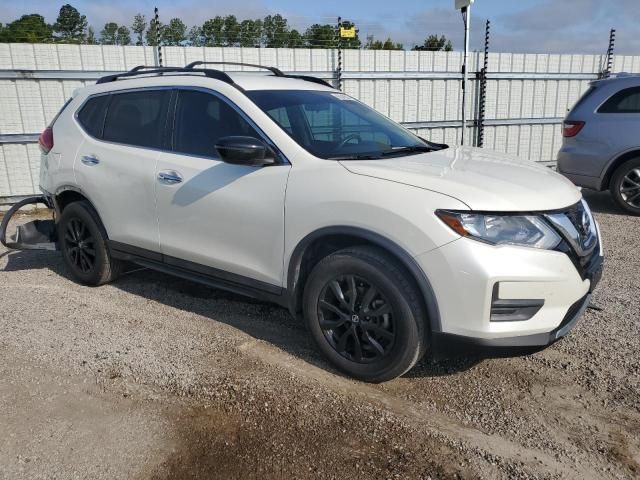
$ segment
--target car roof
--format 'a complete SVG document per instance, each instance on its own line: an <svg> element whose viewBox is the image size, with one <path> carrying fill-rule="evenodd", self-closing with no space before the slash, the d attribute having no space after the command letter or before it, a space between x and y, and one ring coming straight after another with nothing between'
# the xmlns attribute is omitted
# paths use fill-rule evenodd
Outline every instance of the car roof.
<svg viewBox="0 0 640 480"><path fill-rule="evenodd" d="M614 85L631 86L636 86L640 85L640 74L617 73L619 74L613 74L609 77L592 81L590 85L597 86Z"/></svg>

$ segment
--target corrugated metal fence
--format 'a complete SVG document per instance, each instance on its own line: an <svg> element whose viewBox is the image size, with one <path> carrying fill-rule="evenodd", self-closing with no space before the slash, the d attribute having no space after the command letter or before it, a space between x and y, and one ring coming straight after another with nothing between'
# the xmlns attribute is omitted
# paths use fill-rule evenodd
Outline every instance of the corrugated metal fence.
<svg viewBox="0 0 640 480"><path fill-rule="evenodd" d="M40 155L35 142L38 134L51 120L74 89L93 82L105 73L125 70L141 64L154 65L153 47L37 44L0 44L0 201L37 192ZM604 56L494 53L489 56L484 147L506 152L536 161L553 161L560 144L560 123L567 110L577 99L601 68ZM348 50L343 52L343 90L433 141L457 144L460 138L461 72L462 53ZM287 72L302 72L333 80L338 54L335 50L297 49L164 47L164 65L181 66L194 60L227 61L273 65ZM616 56L613 71L640 72L640 56ZM471 81L469 93L469 117L476 118L478 81ZM482 54L471 54L470 71L477 72L482 63ZM473 138L475 127L471 126L467 138Z"/></svg>

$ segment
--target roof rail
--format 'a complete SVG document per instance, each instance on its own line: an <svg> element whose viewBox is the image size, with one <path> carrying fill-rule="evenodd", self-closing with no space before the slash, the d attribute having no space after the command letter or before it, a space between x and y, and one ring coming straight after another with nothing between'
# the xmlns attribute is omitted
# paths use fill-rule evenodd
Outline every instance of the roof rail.
<svg viewBox="0 0 640 480"><path fill-rule="evenodd" d="M127 78L141 75L156 74L161 75L165 73L202 73L205 77L216 79L232 85L234 85L233 81L226 73L219 70L209 69L200 69L180 67L156 67L140 65L135 67L129 71L105 76L98 79L96 83L99 84L112 82L122 78Z"/></svg>
<svg viewBox="0 0 640 480"><path fill-rule="evenodd" d="M271 71L275 76L282 77L286 76L282 71L275 67L266 66L255 64L237 62L217 61L195 61L188 64L185 68L190 69L200 65L229 65L249 67L263 69Z"/></svg>
<svg viewBox="0 0 640 480"><path fill-rule="evenodd" d="M304 75L286 74L279 69L275 67L266 66L255 64L235 62L217 61L193 61L185 67L189 69L199 65L231 65L249 67L263 69L271 71L275 76L280 77L291 78L298 79L315 83L332 88L334 88L333 86L324 80L316 77Z"/></svg>

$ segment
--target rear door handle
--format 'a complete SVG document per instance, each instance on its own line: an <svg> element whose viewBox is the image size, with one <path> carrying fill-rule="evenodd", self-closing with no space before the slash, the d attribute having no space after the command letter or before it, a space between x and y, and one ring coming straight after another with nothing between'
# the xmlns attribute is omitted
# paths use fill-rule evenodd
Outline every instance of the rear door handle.
<svg viewBox="0 0 640 480"><path fill-rule="evenodd" d="M177 172L172 170L165 170L167 171L162 171L158 173L158 180L162 183L167 185L171 185L181 183L183 179L181 175Z"/></svg>
<svg viewBox="0 0 640 480"><path fill-rule="evenodd" d="M83 155L81 158L81 162L86 165L91 166L96 165L100 163L99 159L94 155Z"/></svg>

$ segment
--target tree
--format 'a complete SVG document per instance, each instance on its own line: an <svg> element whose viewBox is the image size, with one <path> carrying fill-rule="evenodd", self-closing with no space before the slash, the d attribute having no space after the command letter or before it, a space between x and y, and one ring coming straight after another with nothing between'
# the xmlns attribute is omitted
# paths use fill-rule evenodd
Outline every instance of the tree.
<svg viewBox="0 0 640 480"><path fill-rule="evenodd" d="M443 35L440 36L431 34L424 41L422 45L415 46L413 49L415 51L444 51L448 52L453 50L452 42Z"/></svg>
<svg viewBox="0 0 640 480"><path fill-rule="evenodd" d="M95 32L92 26L89 26L87 30L87 34L86 36L85 43L89 45L94 45L98 43L98 42L95 36Z"/></svg>
<svg viewBox="0 0 640 480"><path fill-rule="evenodd" d="M223 34L224 20L221 16L217 16L212 19L205 21L202 26L202 34L204 45L209 47L213 47L222 46L224 38Z"/></svg>
<svg viewBox="0 0 640 480"><path fill-rule="evenodd" d="M86 36L87 24L86 16L80 14L78 10L69 4L62 6L56 21L53 27L57 40L66 43L79 43L83 42Z"/></svg>
<svg viewBox="0 0 640 480"><path fill-rule="evenodd" d="M375 40L373 36L367 37L367 42L364 48L371 50L403 50L403 45L400 43L396 43L392 41L390 37L389 37L383 42L379 40Z"/></svg>
<svg viewBox="0 0 640 480"><path fill-rule="evenodd" d="M162 32L162 40L165 45L174 46L182 45L181 44L186 41L186 33L187 28L180 18L172 18L169 22L169 24L165 26Z"/></svg>
<svg viewBox="0 0 640 480"><path fill-rule="evenodd" d="M287 46L289 29L287 20L279 14L274 15L269 15L263 19L263 42L266 47L273 48L279 48Z"/></svg>
<svg viewBox="0 0 640 480"><path fill-rule="evenodd" d="M224 28L223 26L224 42L225 46L238 46L240 39L240 26L235 15L229 15L224 17Z"/></svg>
<svg viewBox="0 0 640 480"><path fill-rule="evenodd" d="M113 22L109 22L104 25L103 29L100 33L100 43L107 45L115 45L117 42L117 33L118 27L117 23Z"/></svg>
<svg viewBox="0 0 640 480"><path fill-rule="evenodd" d="M134 16L133 23L131 29L136 36L136 45L140 46L143 45L144 33L147 26L146 18L143 14L139 13Z"/></svg>
<svg viewBox="0 0 640 480"><path fill-rule="evenodd" d="M260 45L260 41L262 33L262 20L243 20L240 24L239 28L240 30L240 46L245 47L256 47Z"/></svg>
<svg viewBox="0 0 640 480"><path fill-rule="evenodd" d="M120 45L130 45L131 43L131 39L130 30L125 26L123 25L118 27L117 34L117 44Z"/></svg>
<svg viewBox="0 0 640 480"><path fill-rule="evenodd" d="M337 45L337 37L336 26L327 24L323 25L318 24L314 24L305 31L305 38L307 45L311 48L335 48Z"/></svg>
<svg viewBox="0 0 640 480"><path fill-rule="evenodd" d="M296 29L292 29L288 34L287 47L292 48L303 48L306 44L304 36Z"/></svg>
<svg viewBox="0 0 640 480"><path fill-rule="evenodd" d="M52 41L52 29L51 25L47 24L42 16L38 14L25 15L14 21L5 25L0 31L0 42L25 43L44 43Z"/></svg>
<svg viewBox="0 0 640 480"><path fill-rule="evenodd" d="M204 46L205 42L204 43L204 38L202 32L202 27L198 26L192 26L187 35L187 41L190 46L199 47Z"/></svg>
<svg viewBox="0 0 640 480"><path fill-rule="evenodd" d="M165 30L165 26L159 21L156 29L156 21L154 17L149 23L149 27L146 32L146 40L148 45L153 46L157 46L159 42L163 42L163 35ZM160 37L161 38L157 38L157 31L159 31Z"/></svg>

